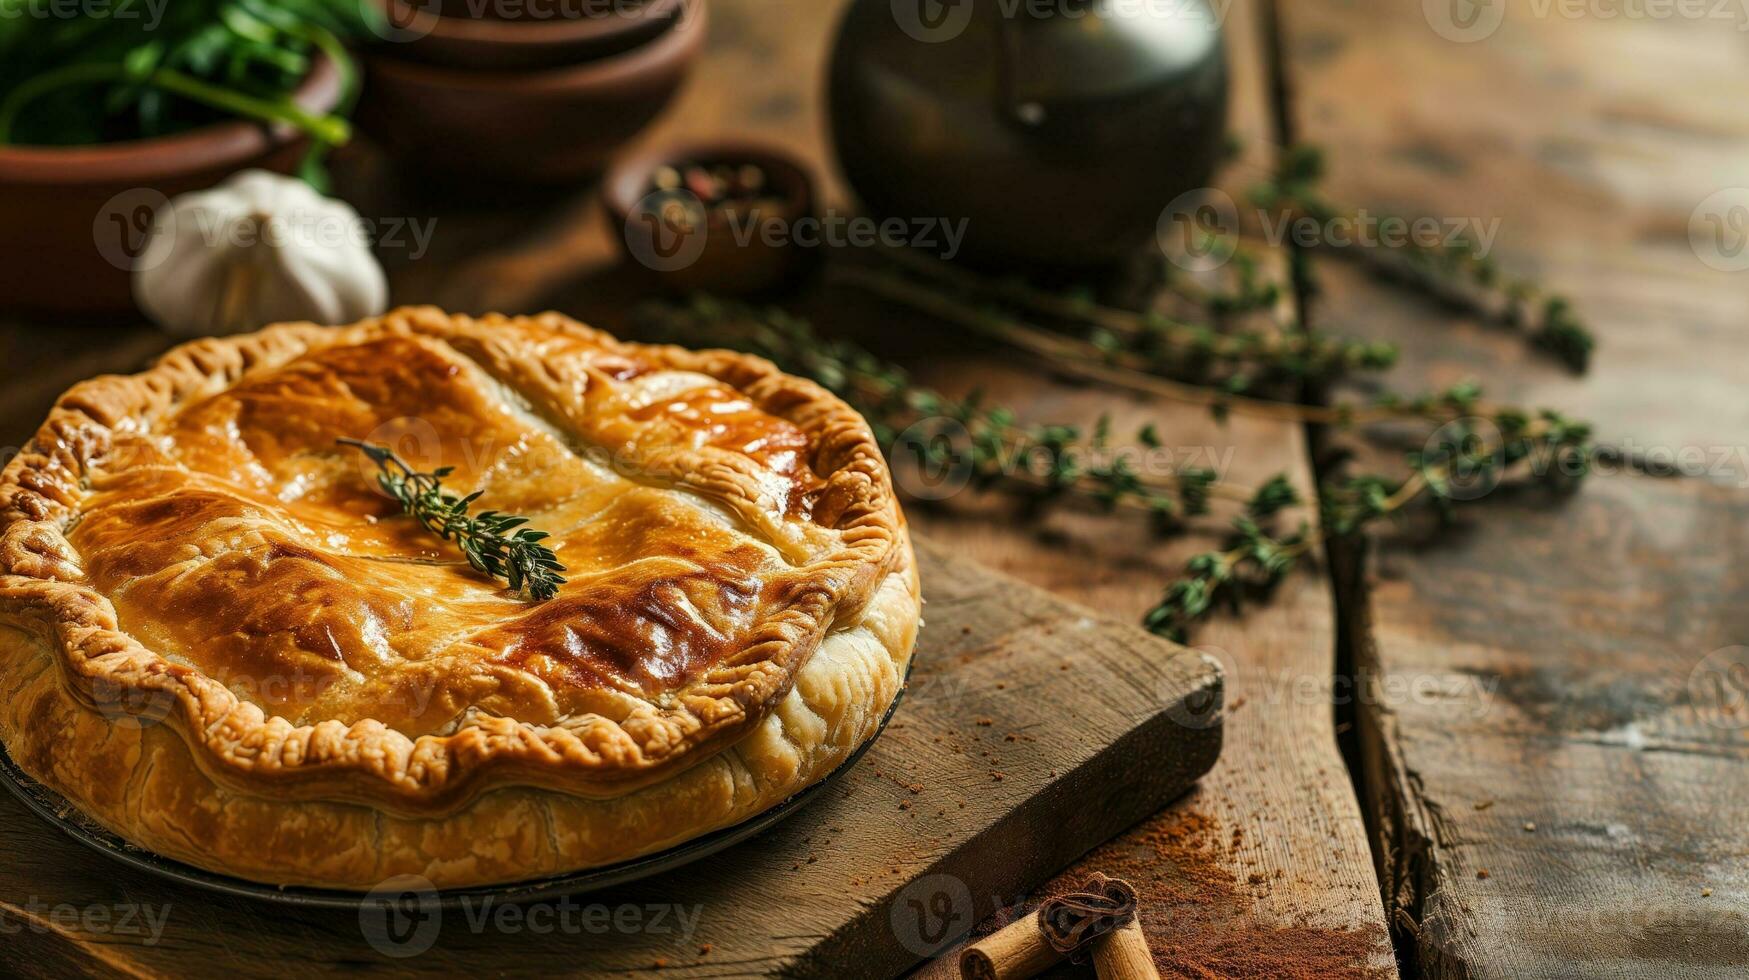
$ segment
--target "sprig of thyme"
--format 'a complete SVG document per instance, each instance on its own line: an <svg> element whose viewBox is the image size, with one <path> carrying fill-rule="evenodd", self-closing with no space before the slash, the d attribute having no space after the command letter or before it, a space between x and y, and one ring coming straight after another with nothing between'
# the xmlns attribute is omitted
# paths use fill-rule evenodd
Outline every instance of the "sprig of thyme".
<svg viewBox="0 0 1749 980"><path fill-rule="evenodd" d="M959 307L956 322L977 318L969 327L1049 343L1049 339L1029 335L1065 333L1081 342L1077 353L1177 380L1219 386L1235 395L1281 383L1326 382L1358 372L1384 370L1395 362L1397 350L1389 344L1352 340L1296 329L1226 328L1181 320L1155 312L1141 313L1102 305L1085 296L1051 292L1014 279L990 279L903 248L882 251L888 264L906 275L876 270L839 270L838 280L910 305L935 307L939 312L949 301ZM1262 290L1270 296L1212 298L1201 294L1199 300L1221 315L1274 304L1273 290ZM1051 321L1057 330L1032 325L1002 309L1003 305ZM1255 277L1251 276L1246 294L1258 293Z"/></svg>
<svg viewBox="0 0 1749 980"><path fill-rule="evenodd" d="M566 570L551 549L541 543L550 534L526 527L528 519L488 510L471 516L467 510L482 495L479 491L460 498L442 489L441 480L453 473L453 467L445 467L426 473L415 470L389 448L344 437L336 442L359 449L379 466L378 483L382 490L399 502L404 512L418 521L427 530L457 544L473 568L489 576L507 579L511 590L533 601L550 600L566 580L559 573Z"/></svg>
<svg viewBox="0 0 1749 980"><path fill-rule="evenodd" d="M637 312L641 326L665 339L692 345L726 345L768 358L787 372L811 378L838 395L866 418L882 447L916 453L918 463L942 469L965 466L971 485L982 489L998 486L1042 500L1072 495L1105 508L1146 511L1162 530L1208 512L1210 499L1248 500L1254 491L1221 481L1211 469L1184 465L1164 473L1138 473L1127 454L1111 451L1110 419L1102 417L1090 430L1067 424L1023 425L1010 408L986 404L978 393L959 400L914 383L904 370L847 341L819 336L807 321L776 308L757 308L698 295L687 305L648 303ZM905 437L931 421L956 423L964 429L961 440ZM1166 444L1151 423L1133 433L1136 445L1158 450Z"/></svg>
<svg viewBox="0 0 1749 980"><path fill-rule="evenodd" d="M1178 640L1219 601L1237 602L1246 591L1272 586L1322 541L1353 535L1425 498L1445 517L1456 503L1483 495L1511 471L1527 469L1550 484L1569 484L1583 478L1592 455L1589 426L1552 411L1532 412L1483 402L1481 388L1469 382L1413 399L1385 392L1375 399L1376 418L1417 420L1436 426L1423 449L1406 455L1409 473L1400 480L1367 473L1328 483L1320 490L1317 519L1283 535L1270 526L1279 513L1303 502L1286 476L1278 475L1253 490L1218 480L1213 472L1187 466L1165 476L1137 474L1121 456L1106 464L1080 462L1110 442L1110 425L1103 417L1090 434L1073 425L1020 425L1012 409L984 405L976 395L960 401L913 384L906 371L845 340L819 336L806 321L775 308L759 309L699 295L688 305L648 304L638 311L641 324L668 339L694 345L728 345L768 358L788 372L809 377L840 396L867 418L883 446L893 447L907 428L931 417L963 424L969 444L945 447L930 438L908 443L927 462L940 467L970 462L973 486L997 485L1047 499L1070 492L1105 506L1143 509L1154 515L1161 530L1174 529L1182 518L1209 513L1210 499L1219 498L1244 504L1224 547L1194 557L1144 620L1149 629ZM1152 425L1140 428L1136 441L1151 448L1164 445ZM1017 469L1012 463L1030 457L1047 461L1040 469ZM1310 411L1317 406L1282 406Z"/></svg>
<svg viewBox="0 0 1749 980"><path fill-rule="evenodd" d="M1432 421L1438 425L1474 412L1480 405L1461 393L1469 388L1466 384L1444 392L1408 398L1387 391L1367 401L1348 400L1328 404L1305 401L1300 396L1300 384L1281 385L1281 397L1268 397L1257 391L1251 375L1196 376L1184 380L1155 373L1151 365L1129 352L1102 349L1091 342L1026 322L1006 312L874 270L847 268L832 270L833 281L877 295L1032 356L1046 371L1207 408L1218 420L1234 413L1280 421L1345 426L1393 420ZM1391 352L1386 347L1373 367L1388 363Z"/></svg>
<svg viewBox="0 0 1749 980"><path fill-rule="evenodd" d="M1596 342L1565 296L1544 292L1534 281L1508 274L1471 239L1460 237L1450 243L1428 244L1409 239L1402 247L1361 248L1330 250L1368 264L1375 272L1419 286L1442 301L1473 310L1525 331L1532 345L1552 355L1577 374L1586 371ZM1327 199L1319 186L1326 172L1323 151L1313 145L1286 146L1278 156L1276 173L1250 191L1251 202L1266 210L1303 214L1324 225L1355 215Z"/></svg>
<svg viewBox="0 0 1749 980"><path fill-rule="evenodd" d="M1187 562L1184 576L1168 585L1160 602L1143 615L1143 625L1152 632L1183 643L1188 639L1188 627L1203 617L1219 601L1226 601L1237 607L1240 597L1248 586L1272 587L1311 547L1314 538L1307 524L1289 536L1278 537L1265 530L1265 525L1277 512L1301 502L1291 485L1284 479L1266 484L1247 505L1244 515L1234 519L1234 532L1225 549L1197 554Z"/></svg>
<svg viewBox="0 0 1749 980"><path fill-rule="evenodd" d="M1531 416L1514 409L1498 409L1491 416L1466 418L1440 428L1425 449L1407 455L1411 475L1397 482L1375 475L1357 475L1326 485L1320 492L1318 527L1305 524L1283 536L1271 531L1269 520L1293 500L1259 494L1236 521L1225 547L1196 555L1187 562L1183 576L1169 585L1159 602L1144 616L1144 625L1155 633L1183 643L1190 628L1222 600L1237 608L1246 592L1271 588L1321 541L1353 536L1422 498L1429 498L1444 520L1458 503L1483 496L1513 471L1525 472L1550 488L1570 489L1586 476L1593 453L1590 426L1550 410Z"/></svg>

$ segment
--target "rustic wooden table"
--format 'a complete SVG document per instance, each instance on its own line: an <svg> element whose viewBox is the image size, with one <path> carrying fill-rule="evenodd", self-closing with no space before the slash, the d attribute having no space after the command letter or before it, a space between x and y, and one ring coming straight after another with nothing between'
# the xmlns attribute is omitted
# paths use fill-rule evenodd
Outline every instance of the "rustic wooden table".
<svg viewBox="0 0 1749 980"><path fill-rule="evenodd" d="M1195 641L1229 666L1229 715L1223 760L1194 793L1085 858L1054 885L1112 869L1138 883L1146 901L1145 926L1164 974L1185 977L1739 977L1749 953L1749 709L1730 714L1731 647L1749 641L1749 566L1737 560L1748 525L1749 358L1741 356L1749 278L1708 267L1690 247L1690 217L1716 190L1749 186L1749 119L1740 96L1749 71L1739 24L1674 4L1669 16L1603 17L1614 5L1479 5L1480 22L1448 16L1443 3L1393 0L1236 0L1225 8L1236 84L1233 127L1248 139L1232 185L1254 182L1284 141L1309 138L1330 149L1333 197L1391 212L1500 222L1498 255L1574 297L1603 342L1592 373L1579 379L1527 354L1518 338L1373 280L1340 261L1320 263L1324 291L1300 314L1331 330L1392 339L1407 352L1389 380L1412 391L1481 375L1505 399L1561 406L1598 422L1605 442L1668 452L1699 446L1705 472L1668 478L1604 471L1569 501L1496 493L1435 541L1400 529L1293 574L1267 605L1201 629ZM395 298L467 311L557 309L614 329L648 283L623 268L593 192L534 207L440 215L430 256L393 268ZM786 146L813 164L831 206L847 206L826 152L820 78L840 0L715 0L708 54L677 105L644 141L750 134ZM1217 427L1202 410L1065 385L1020 362L948 340L913 314L817 291L800 300L825 328L864 329L873 321L912 352L922 380L960 392L978 385L1037 421L1154 420L1170 442L1230 456L1228 475L1244 483L1285 469L1306 489L1327 434L1244 417ZM1062 511L1025 519L998 499L965 497L914 511L917 526L956 551L1120 618L1138 617L1207 535L1155 541L1123 519ZM59 388L95 372L134 369L168 341L139 327L77 332L16 324L0 332L0 353L17 383L0 392L0 438L23 439ZM416 198L375 192L366 213L426 216Z"/></svg>
<svg viewBox="0 0 1749 980"><path fill-rule="evenodd" d="M1438 977L1744 976L1749 955L1749 672L1745 529L1749 524L1748 273L1715 268L1742 254L1749 165L1749 117L1741 94L1749 73L1742 8L1658 12L1636 5L1422 4L1296 0L1279 5L1292 134L1330 147L1333 195L1401 213L1500 221L1498 256L1573 297L1600 337L1599 356L1584 378L1525 354L1512 334L1408 299L1337 263L1311 315L1322 326L1396 340L1408 352L1392 380L1418 389L1477 375L1502 399L1563 407L1598 424L1601 441L1687 466L1687 475L1657 478L1606 467L1573 500L1491 499L1431 545L1406 534L1380 540L1360 580L1337 599L1352 643L1341 655L1365 690L1394 690L1423 678L1473 678L1458 700L1375 698L1358 709L1361 805L1369 815L1392 929L1408 970ZM1482 15L1475 21L1444 16L1468 8Z"/></svg>

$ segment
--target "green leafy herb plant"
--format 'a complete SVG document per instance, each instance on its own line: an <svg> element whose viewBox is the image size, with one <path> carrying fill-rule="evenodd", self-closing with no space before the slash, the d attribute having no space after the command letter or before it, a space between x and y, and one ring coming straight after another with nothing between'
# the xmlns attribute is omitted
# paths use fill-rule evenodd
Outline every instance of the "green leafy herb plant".
<svg viewBox="0 0 1749 980"><path fill-rule="evenodd" d="M0 0L0 144L58 146L87 145L170 135L228 117L295 126L313 138L319 148L346 143L351 129L343 116L357 92L357 70L342 41L366 35L378 13L374 5L356 0L179 0L158 4L121 0L70 17L61 0ZM309 74L318 55L331 59L343 76L343 98L335 114L314 114L296 103L292 95Z"/></svg>

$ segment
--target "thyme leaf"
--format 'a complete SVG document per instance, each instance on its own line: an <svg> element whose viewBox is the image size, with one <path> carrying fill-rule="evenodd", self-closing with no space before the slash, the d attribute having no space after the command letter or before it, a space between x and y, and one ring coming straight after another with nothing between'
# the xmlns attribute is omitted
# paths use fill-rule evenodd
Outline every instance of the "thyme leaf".
<svg viewBox="0 0 1749 980"><path fill-rule="evenodd" d="M481 495L478 491L461 498L444 490L440 482L454 471L449 466L427 473L415 470L387 447L342 437L337 443L358 449L379 466L377 481L382 490L399 502L404 512L440 538L455 542L474 569L490 576L507 579L510 589L530 600L543 601L552 598L566 580L560 575L565 569L551 549L541 543L549 533L526 527L529 519L490 510L471 515L468 510Z"/></svg>
<svg viewBox="0 0 1749 980"><path fill-rule="evenodd" d="M1285 534L1273 526L1280 513L1305 502L1285 474L1250 489L1217 479L1212 471L1185 466L1166 474L1139 474L1120 456L1108 462L1096 461L1113 436L1109 419L1103 417L1089 430L1062 424L1022 424L1013 409L985 404L976 394L960 401L915 384L903 369L850 342L817 334L808 322L777 308L763 309L697 295L689 305L649 304L638 311L643 326L671 340L696 346L727 345L766 357L790 373L811 377L863 413L882 445L894 449L902 431L924 419L947 419L965 426L968 445L945 447L931 439L912 449L946 455L919 460L940 467L971 463L971 485L1046 500L1069 494L1108 509L1122 508L1149 512L1161 532L1180 529L1185 519L1209 513L1213 497L1243 505L1222 548L1194 556L1143 619L1148 629L1179 641L1218 604L1238 605L1247 594L1268 590L1323 541L1357 535L1421 500L1445 517L1459 503L1481 497L1508 476L1526 473L1552 487L1567 487L1583 478L1594 455L1590 426L1553 411L1536 412L1484 402L1481 387L1467 381L1441 391L1409 397L1384 390L1368 404L1328 406L1258 402L1290 419L1346 425L1382 421L1415 422L1434 427L1423 448L1405 455L1406 475L1357 474L1326 482L1316 498L1317 521L1303 521ZM1166 445L1156 425L1141 425L1133 438L1152 450ZM1041 468L1015 467L1016 459L1044 460Z"/></svg>
<svg viewBox="0 0 1749 980"><path fill-rule="evenodd" d="M994 488L1041 501L1070 496L1101 508L1144 512L1162 532L1173 529L1185 519L1206 514L1213 497L1241 503L1252 498L1253 490L1218 480L1212 470L1182 465L1165 472L1139 473L1123 453L1110 452L1112 437L1110 418L1100 418L1089 430L1071 424L1023 424L1011 408L987 404L976 394L960 400L914 383L905 370L848 341L819 335L807 321L776 308L763 309L698 295L686 306L651 302L638 310L642 327L666 340L696 346L731 346L769 359L789 373L807 377L833 392L862 414L889 455L901 448L921 454L917 462L938 468L969 467L970 485L982 489ZM953 422L964 428L964 437L956 443L932 439L906 440L901 437L916 424ZM1155 425L1142 425L1134 435L1135 443L1150 450L1165 446Z"/></svg>
<svg viewBox="0 0 1749 980"><path fill-rule="evenodd" d="M1319 527L1304 524L1286 536L1274 534L1265 523L1272 514L1295 502L1291 486L1272 482L1259 489L1222 549L1198 554L1188 561L1181 577L1168 585L1159 602L1145 614L1144 625L1157 634L1184 643L1190 628L1223 599L1236 607L1245 592L1271 588L1321 541L1354 536L1419 499L1428 498L1445 518L1457 503L1478 498L1515 471L1555 489L1566 490L1585 477L1594 454L1590 426L1551 410L1532 417L1517 409L1499 408L1486 415L1443 425L1424 450L1406 454L1411 474L1399 481L1368 473L1326 483L1319 496Z"/></svg>
<svg viewBox="0 0 1749 980"><path fill-rule="evenodd" d="M1575 374L1587 371L1596 340L1564 296L1546 292L1533 281L1507 273L1472 238L1461 236L1434 245L1411 238L1400 246L1327 250L1366 264L1374 273L1418 287L1438 300L1478 312L1522 330L1531 346L1556 358ZM1324 225L1354 217L1354 212L1329 200L1319 187L1326 170L1322 149L1301 143L1281 151L1274 174L1251 191L1250 200L1261 209L1307 216Z"/></svg>

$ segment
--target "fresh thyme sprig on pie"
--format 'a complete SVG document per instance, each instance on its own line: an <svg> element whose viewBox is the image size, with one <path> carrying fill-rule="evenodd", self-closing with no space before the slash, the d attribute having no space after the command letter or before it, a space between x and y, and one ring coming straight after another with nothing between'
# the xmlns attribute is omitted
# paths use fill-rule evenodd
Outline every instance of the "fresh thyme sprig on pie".
<svg viewBox="0 0 1749 980"><path fill-rule="evenodd" d="M441 480L454 471L449 466L427 473L417 471L386 447L344 437L336 442L359 449L379 466L378 485L401 504L403 510L430 531L458 545L474 569L491 576L506 579L512 591L538 602L552 598L565 580L559 573L566 570L551 549L540 543L550 534L527 527L528 519L489 510L470 516L467 509L482 495L479 491L460 498L442 489Z"/></svg>

